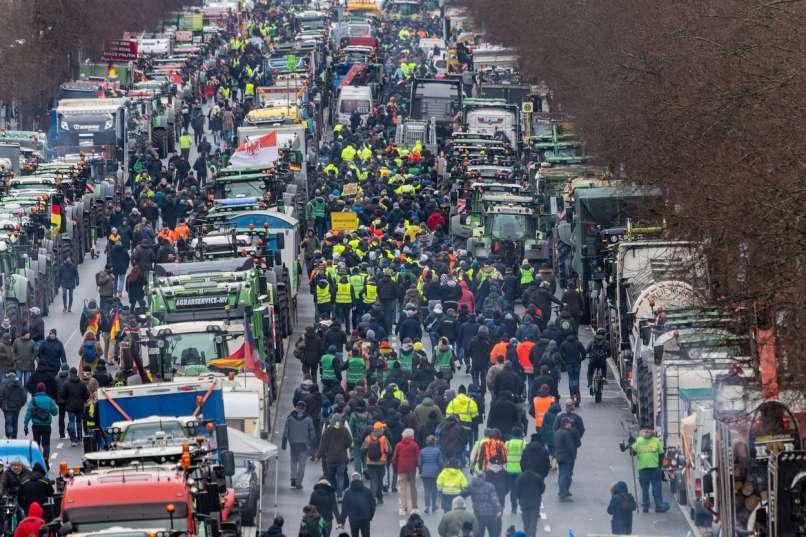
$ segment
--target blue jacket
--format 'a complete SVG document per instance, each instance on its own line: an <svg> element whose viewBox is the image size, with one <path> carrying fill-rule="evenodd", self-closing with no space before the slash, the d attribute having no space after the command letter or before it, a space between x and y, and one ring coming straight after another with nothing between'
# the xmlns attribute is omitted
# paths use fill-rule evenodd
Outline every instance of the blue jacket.
<svg viewBox="0 0 806 537"><path fill-rule="evenodd" d="M52 398L43 392L38 392L32 397L27 406L24 421L25 428L33 421L33 425L43 425L50 426L51 424L52 416L58 415L58 407ZM47 411L49 415L46 420L40 420L32 415L32 406L35 400L37 407Z"/></svg>
<svg viewBox="0 0 806 537"><path fill-rule="evenodd" d="M437 478L443 467L440 451L438 447L430 446L422 449L419 456L418 467L422 478Z"/></svg>

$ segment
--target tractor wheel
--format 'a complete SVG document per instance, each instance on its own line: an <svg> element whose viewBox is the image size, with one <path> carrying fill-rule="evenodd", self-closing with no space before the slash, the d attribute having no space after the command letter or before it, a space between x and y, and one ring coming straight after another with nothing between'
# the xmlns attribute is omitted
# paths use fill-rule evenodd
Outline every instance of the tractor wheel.
<svg viewBox="0 0 806 537"><path fill-rule="evenodd" d="M652 426L654 419L654 395L652 373L642 358L637 361L638 397L638 412L639 424L642 426Z"/></svg>
<svg viewBox="0 0 806 537"><path fill-rule="evenodd" d="M22 314L19 302L15 300L7 300L5 303L5 316L8 317L17 334L22 334L23 322Z"/></svg>

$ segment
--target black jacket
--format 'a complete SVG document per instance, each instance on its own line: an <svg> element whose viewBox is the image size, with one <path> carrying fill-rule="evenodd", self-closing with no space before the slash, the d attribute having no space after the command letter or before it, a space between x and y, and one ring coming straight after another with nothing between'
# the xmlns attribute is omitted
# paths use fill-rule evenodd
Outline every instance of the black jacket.
<svg viewBox="0 0 806 537"><path fill-rule="evenodd" d="M523 471L529 470L543 476L547 476L550 469L550 463L548 451L542 442L538 433L532 435L531 440L527 445L522 454L521 463L521 467Z"/></svg>
<svg viewBox="0 0 806 537"><path fill-rule="evenodd" d="M505 368L495 377L494 386L490 387L495 394L499 394L505 391L507 391L514 395L521 396L523 395L523 382L514 369L505 366Z"/></svg>
<svg viewBox="0 0 806 537"><path fill-rule="evenodd" d="M121 244L112 247L110 254L110 258L114 274L125 274L129 267L130 257L127 249Z"/></svg>
<svg viewBox="0 0 806 537"><path fill-rule="evenodd" d="M411 339L413 341L419 341L422 337L422 330L419 317L416 315L409 317L407 317L400 322L397 327L397 331L399 338L401 341L407 338Z"/></svg>
<svg viewBox="0 0 806 537"><path fill-rule="evenodd" d="M491 404L487 424L487 429L494 428L499 429L504 436L511 436L513 427L521 424L521 416L518 406L508 398L504 397L499 397Z"/></svg>
<svg viewBox="0 0 806 537"><path fill-rule="evenodd" d="M5 411L20 411L26 404L28 395L25 389L16 377L13 379L8 378L0 384L0 407Z"/></svg>
<svg viewBox="0 0 806 537"><path fill-rule="evenodd" d="M79 274L75 265L71 263L69 264L63 263L59 270L59 286L65 289L73 289L79 286Z"/></svg>
<svg viewBox="0 0 806 537"><path fill-rule="evenodd" d="M59 396L65 403L67 412L82 414L85 402L89 399L90 395L86 386L77 376L71 375L61 388Z"/></svg>
<svg viewBox="0 0 806 537"><path fill-rule="evenodd" d="M559 463L565 463L572 462L576 459L578 447L581 445L577 431L573 427L569 428L562 427L556 431L554 436L555 444L555 457Z"/></svg>
<svg viewBox="0 0 806 537"><path fill-rule="evenodd" d="M388 275L384 275L377 279L377 290L378 300L380 303L397 300L397 289L394 281Z"/></svg>
<svg viewBox="0 0 806 537"><path fill-rule="evenodd" d="M57 339L53 340L46 338L41 342L38 352L38 367L50 373L54 377L58 372L62 363L66 363L66 356L64 347L61 341Z"/></svg>
<svg viewBox="0 0 806 537"><path fill-rule="evenodd" d="M514 487L521 507L524 511L531 510L539 511L542 500L542 495L545 490L545 486L543 476L531 470L524 470L517 478Z"/></svg>
<svg viewBox="0 0 806 537"><path fill-rule="evenodd" d="M321 483L317 483L314 487L308 503L316 507L320 515L326 522L330 522L334 516L339 520L339 511L338 504L334 488L332 486Z"/></svg>
<svg viewBox="0 0 806 537"><path fill-rule="evenodd" d="M54 495L53 484L41 470L35 464L34 469L31 473L24 476L21 482L19 490L19 505L26 513L32 502L37 502L41 505L45 505L47 499Z"/></svg>
<svg viewBox="0 0 806 537"><path fill-rule="evenodd" d="M375 512L376 502L370 490L360 480L355 480L350 483L349 489L344 494L340 518L337 519L340 524L344 524L345 520L348 519L352 522L359 522L373 519Z"/></svg>
<svg viewBox="0 0 806 537"><path fill-rule="evenodd" d="M562 358L567 367L578 367L585 358L586 354L586 348L577 340L575 336L570 336L559 346L559 351Z"/></svg>
<svg viewBox="0 0 806 537"><path fill-rule="evenodd" d="M36 387L40 382L45 384L46 388L46 392L49 397L55 401L57 400L58 388L54 375L48 371L44 371L40 368L35 371L31 376L25 386L30 395L34 395L37 391Z"/></svg>
<svg viewBox="0 0 806 537"><path fill-rule="evenodd" d="M476 335L471 341L469 349L472 367L477 370L483 370L488 368L490 364L490 354L492 347L489 337L484 337Z"/></svg>

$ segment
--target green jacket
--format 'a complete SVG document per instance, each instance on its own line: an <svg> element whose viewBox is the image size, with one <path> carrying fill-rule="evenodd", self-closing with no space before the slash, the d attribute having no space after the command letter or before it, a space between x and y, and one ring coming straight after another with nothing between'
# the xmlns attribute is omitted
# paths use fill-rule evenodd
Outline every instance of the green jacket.
<svg viewBox="0 0 806 537"><path fill-rule="evenodd" d="M660 459L663 453L663 447L661 441L655 436L648 438L641 436L632 444L632 450L637 454L639 471L641 469L658 468Z"/></svg>

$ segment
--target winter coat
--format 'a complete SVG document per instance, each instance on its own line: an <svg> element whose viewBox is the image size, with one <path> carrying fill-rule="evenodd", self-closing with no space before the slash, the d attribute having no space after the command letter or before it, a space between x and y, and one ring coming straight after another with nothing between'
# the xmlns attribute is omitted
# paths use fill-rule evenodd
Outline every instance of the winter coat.
<svg viewBox="0 0 806 537"><path fill-rule="evenodd" d="M58 394L61 392L61 387L66 383L70 373L66 370L60 370L58 374L57 374L55 378L55 382L57 387L56 394L56 400L59 405L64 404L64 402Z"/></svg>
<svg viewBox="0 0 806 537"><path fill-rule="evenodd" d="M476 516L496 516L502 511L502 507L495 489L494 485L477 476L472 477L468 486L461 493L462 496L471 496L473 504L473 510Z"/></svg>
<svg viewBox="0 0 806 537"><path fill-rule="evenodd" d="M466 522L472 523L473 531L472 535L477 535L478 527L478 523L476 517L464 508L459 509L453 509L444 515L439 523L438 532L441 537L459 537L463 535L462 528Z"/></svg>
<svg viewBox="0 0 806 537"><path fill-rule="evenodd" d="M99 292L99 296L104 297L112 297L115 291L115 279L114 274L105 270L102 270L96 274L96 283Z"/></svg>
<svg viewBox="0 0 806 537"><path fill-rule="evenodd" d="M407 522L400 530L399 537L430 537L430 533L423 520L418 515L412 514L411 518Z"/></svg>
<svg viewBox="0 0 806 537"><path fill-rule="evenodd" d="M40 529L45 523L43 518L44 510L38 502L33 502L28 509L27 516L20 521L14 532L14 537L29 537L33 535L38 535Z"/></svg>
<svg viewBox="0 0 806 537"><path fill-rule="evenodd" d="M24 407L27 401L28 395L25 389L16 377L10 378L6 378L0 385L0 403L3 411L10 412L18 412Z"/></svg>
<svg viewBox="0 0 806 537"><path fill-rule="evenodd" d="M521 467L523 471L531 471L544 477L547 476L550 469L550 463L549 454L538 433L532 435L531 440L526 446L522 454L521 461Z"/></svg>
<svg viewBox="0 0 806 537"><path fill-rule="evenodd" d="M129 268L130 258L128 251L122 244L118 245L117 244L112 247L110 254L110 258L114 274L125 274Z"/></svg>
<svg viewBox="0 0 806 537"><path fill-rule="evenodd" d="M71 263L62 263L59 270L59 286L64 289L75 289L79 284L79 274L75 265Z"/></svg>
<svg viewBox="0 0 806 537"><path fill-rule="evenodd" d="M45 333L44 320L40 315L36 316L32 315L30 323L30 327L31 339L36 342L42 341L45 337Z"/></svg>
<svg viewBox="0 0 806 537"><path fill-rule="evenodd" d="M410 316L406 316L397 326L396 330L400 340L401 341L409 337L413 341L419 341L423 335L419 316L415 315Z"/></svg>
<svg viewBox="0 0 806 537"><path fill-rule="evenodd" d="M395 447L392 457L392 463L393 469L399 473L408 473L415 472L417 468L420 454L420 449L416 442L412 437L407 438L403 438Z"/></svg>
<svg viewBox="0 0 806 537"><path fill-rule="evenodd" d="M586 348L577 340L575 336L569 336L560 346L559 351L563 361L568 368L580 366L586 355Z"/></svg>
<svg viewBox="0 0 806 537"><path fill-rule="evenodd" d="M318 364L324 352L322 338L315 333L306 333L304 336L304 348L301 360L303 364L310 366Z"/></svg>
<svg viewBox="0 0 806 537"><path fill-rule="evenodd" d="M46 393L38 392L28 402L24 419L24 425L27 426L31 422L35 425L45 425L50 426L52 417L58 415L58 407L53 399L49 397ZM32 412L32 407L35 401L36 407L45 410L48 414L47 419L42 420L34 416Z"/></svg>
<svg viewBox="0 0 806 537"><path fill-rule="evenodd" d="M616 535L621 534L632 534L632 514L637 508L636 500L629 491L627 485L622 480L613 485L611 489L611 499L607 509L608 514L612 515L611 524L611 533Z"/></svg>
<svg viewBox="0 0 806 537"><path fill-rule="evenodd" d="M282 446L284 450L288 442L293 446L295 445L305 445L310 450L315 444L316 435L312 419L303 413L299 413L295 410L290 413L286 420L282 441Z"/></svg>
<svg viewBox="0 0 806 537"><path fill-rule="evenodd" d="M39 360L38 367L54 376L58 373L62 363L66 363L66 357L64 347L61 341L57 339L52 340L46 337L40 344L38 352Z"/></svg>
<svg viewBox="0 0 806 537"><path fill-rule="evenodd" d="M334 515L338 521L339 515L338 501L333 486L322 483L317 483L314 487L309 500L308 504L315 506L320 515L327 523L333 521Z"/></svg>
<svg viewBox="0 0 806 537"><path fill-rule="evenodd" d="M90 395L88 388L80 379L77 375L70 375L65 383L60 390L59 396L64 402L67 411L73 413L82 414L84 406Z"/></svg>
<svg viewBox="0 0 806 537"><path fill-rule="evenodd" d="M517 425L521 425L521 414L518 406L511 399L504 397L499 397L491 404L487 424L487 429L494 428L500 430L502 434L507 437L511 436L513 427Z"/></svg>
<svg viewBox="0 0 806 537"><path fill-rule="evenodd" d="M46 388L45 393L55 401L58 396L58 387L55 378L48 372L43 372L41 368L38 368L30 377L25 387L29 394L33 395L37 393L37 387L40 382L45 384Z"/></svg>
<svg viewBox="0 0 806 537"><path fill-rule="evenodd" d="M343 425L338 428L331 426L326 429L322 435L319 448L318 456L322 458L326 464L345 464L349 463L348 450L353 447L353 440L348 427Z"/></svg>
<svg viewBox="0 0 806 537"><path fill-rule="evenodd" d="M10 337L8 334L4 334L0 340L0 374L4 375L9 372L13 371L15 368L15 360Z"/></svg>
<svg viewBox="0 0 806 537"><path fill-rule="evenodd" d="M152 269L155 259L155 255L154 251L151 247L140 244L134 250L132 259L137 266L143 271L149 271Z"/></svg>
<svg viewBox="0 0 806 537"><path fill-rule="evenodd" d="M570 463L576 460L577 450L581 443L577 432L573 427L569 428L562 427L554 432L555 450L554 455L559 463Z"/></svg>
<svg viewBox="0 0 806 537"><path fill-rule="evenodd" d="M17 338L12 345L13 355L14 353L15 369L21 371L31 372L34 371L36 351L36 343L31 339Z"/></svg>
<svg viewBox="0 0 806 537"><path fill-rule="evenodd" d="M530 510L539 511L542 500L542 495L545 490L544 476L531 470L524 470L516 479L514 487L514 491L523 510L525 511Z"/></svg>
<svg viewBox="0 0 806 537"><path fill-rule="evenodd" d="M426 396L419 405L416 406L414 410L414 415L417 421L418 429L428 423L431 412L436 411L438 415L437 423L441 422L443 417L440 408L436 405L431 397Z"/></svg>
<svg viewBox="0 0 806 537"><path fill-rule="evenodd" d="M472 367L476 370L483 371L489 366L489 358L492 347L492 345L488 336L481 336L477 335L471 340L469 349Z"/></svg>
<svg viewBox="0 0 806 537"><path fill-rule="evenodd" d="M506 391L514 395L520 396L523 394L524 384L520 377L512 367L505 367L495 378L492 386L488 386L496 395L500 395L502 392Z"/></svg>
<svg viewBox="0 0 806 537"><path fill-rule="evenodd" d="M350 484L343 497L342 507L340 515L337 519L340 524L344 524L345 520L349 519L351 523L372 520L375 513L376 501L371 491L359 480L354 480Z"/></svg>
<svg viewBox="0 0 806 537"><path fill-rule="evenodd" d="M431 478L436 479L443 467L441 454L439 448L432 446L427 446L420 451L418 463L419 472L422 478Z"/></svg>

